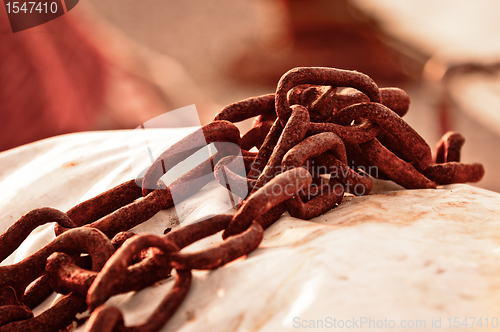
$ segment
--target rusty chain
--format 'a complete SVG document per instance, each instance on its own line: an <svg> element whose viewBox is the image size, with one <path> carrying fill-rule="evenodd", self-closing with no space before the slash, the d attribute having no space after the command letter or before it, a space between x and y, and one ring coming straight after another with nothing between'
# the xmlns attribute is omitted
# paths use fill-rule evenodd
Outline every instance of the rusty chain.
<svg viewBox="0 0 500 332"><path fill-rule="evenodd" d="M87 331L158 331L168 322L189 292L193 269L215 269L255 250L263 239L263 232L287 210L293 218L310 219L325 213L340 203L345 193L367 195L372 187L372 177L391 180L407 188L434 188L439 184L478 182L485 172L481 164L460 164L460 150L465 138L456 133L447 133L439 142L433 160L430 148L420 135L402 119L409 107L409 98L403 90L396 88L379 88L371 78L359 72L319 67L304 67L290 70L279 81L276 93L251 98L229 105L216 115L213 121L171 146L156 159L143 178L128 181L74 207L65 213L52 208L39 208L26 213L0 236L0 262L8 257L37 226L54 221L56 239L15 265L0 266L0 331L57 331L65 328L74 320L77 313L90 309ZM173 207L173 193L182 199L193 195L213 178L241 199L235 215L215 215L184 227L180 227L162 236L132 234L129 229L149 219L161 210ZM170 292L147 321L139 326L125 326L122 314L117 308L105 305L106 300L116 294L142 289L170 276L175 269L175 283ZM216 154L166 187L160 178L170 169L208 143L214 143L219 150ZM223 242L200 252L183 253L182 249L199 240L222 231ZM34 318L32 310L53 292L66 295L49 309ZM233 122L239 122L256 116L251 130L241 137ZM219 142L229 142L238 149L229 148ZM347 88L337 93L338 86ZM244 164L243 170L234 166ZM247 151L255 147L259 152Z"/></svg>

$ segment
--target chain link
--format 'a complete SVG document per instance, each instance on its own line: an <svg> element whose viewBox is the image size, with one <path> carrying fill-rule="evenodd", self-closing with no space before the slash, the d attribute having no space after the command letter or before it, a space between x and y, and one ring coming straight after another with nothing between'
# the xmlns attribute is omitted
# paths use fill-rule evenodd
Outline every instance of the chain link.
<svg viewBox="0 0 500 332"><path fill-rule="evenodd" d="M279 81L276 93L250 98L227 106L208 124L171 146L156 159L143 178L126 182L76 206L65 213L51 208L35 209L24 215L0 236L0 260L9 256L35 228L48 222L55 222L55 239L40 250L16 264L0 267L0 331L57 331L65 328L74 320L77 313L90 310L91 314L86 331L157 331L168 322L188 294L192 277L191 270L215 269L255 250L262 241L264 230L277 220L287 210L295 218L312 219L339 205L346 192L358 195L369 194L372 188L372 177L391 180L407 188L433 188L441 184L479 181L485 172L481 164L460 164L460 150L465 140L458 133L448 133L438 142L436 156L432 159L430 147L402 118L409 109L409 98L403 90L396 88L378 88L371 78L359 72L317 67L303 67L290 70ZM174 206L173 196L183 199L193 195L213 178L241 199L235 215L215 215L159 236L135 234L127 230L149 219L161 210ZM113 295L142 289L170 276L175 269L175 284L148 320L140 326L126 327L121 311L104 303ZM166 172L208 143L214 143L218 150L216 154L167 186L160 179ZM222 231L222 242L202 251L185 253L181 250L197 241ZM34 318L31 310L53 292L68 294L43 313ZM238 129L233 123L256 117L252 129L241 137ZM235 168L236 163L245 165L245 174ZM336 87L352 87L338 93ZM370 174L370 167L376 167L376 174ZM254 147L258 149L257 153L247 151Z"/></svg>

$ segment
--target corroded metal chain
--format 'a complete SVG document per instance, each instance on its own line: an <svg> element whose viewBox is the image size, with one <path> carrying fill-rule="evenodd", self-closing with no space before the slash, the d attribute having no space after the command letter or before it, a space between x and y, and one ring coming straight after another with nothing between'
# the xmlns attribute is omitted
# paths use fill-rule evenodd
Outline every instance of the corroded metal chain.
<svg viewBox="0 0 500 332"><path fill-rule="evenodd" d="M395 88L378 88L371 78L358 72L326 68L293 68L280 79L276 93L247 99L227 106L208 124L174 144L159 156L142 178L126 182L74 207L65 213L52 208L39 208L25 214L0 236L0 260L8 257L37 226L55 221L55 239L40 250L16 264L0 267L0 331L57 331L65 328L75 319L75 315L88 309L92 313L87 325L87 331L158 331L171 318L189 292L193 269L215 269L255 250L263 239L263 232L287 210L294 218L311 219L324 213L339 204L345 194L364 195L370 193L373 177L392 180L406 188L434 188L441 184L479 181L485 172L481 164L460 164L460 150L464 140L458 133L447 133L439 143L433 160L429 145L401 118L409 109L409 98L403 90ZM212 179L209 174L240 199L235 215L215 215L172 231L162 236L133 234L127 230L149 219L161 210L174 206L174 196L183 199L194 194ZM125 326L121 311L104 303L113 295L147 287L171 275L175 269L175 284L146 323L139 326ZM160 178L170 169L193 154L207 143L214 143L218 149L217 153L166 187ZM197 241L222 231L223 241L213 247L197 252L184 253L182 249ZM54 292L66 295L46 311L34 318L31 310ZM238 128L232 123L255 117L252 128L241 137ZM351 88L337 93L338 86Z"/></svg>

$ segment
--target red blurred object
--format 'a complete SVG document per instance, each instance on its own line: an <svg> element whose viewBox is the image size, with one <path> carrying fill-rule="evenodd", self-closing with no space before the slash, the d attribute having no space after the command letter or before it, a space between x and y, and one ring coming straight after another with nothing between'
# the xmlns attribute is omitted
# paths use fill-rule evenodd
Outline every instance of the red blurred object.
<svg viewBox="0 0 500 332"><path fill-rule="evenodd" d="M65 15L45 24L17 33L12 33L6 11L0 10L0 126L0 151L33 141L60 134L91 129L104 104L106 80L108 75L105 60L100 53L88 40L71 17Z"/></svg>
<svg viewBox="0 0 500 332"><path fill-rule="evenodd" d="M288 24L288 38L284 40L275 40L274 44L262 45L256 44L249 48L233 66L231 70L232 75L243 80L274 85L279 79L282 73L294 67L307 66L333 67L342 69L355 70L365 73L377 81L393 85L403 84L411 79L412 73L405 67L410 60L398 49L388 44L389 38L380 31L375 20L359 10L349 0L281 0L283 7L287 12Z"/></svg>

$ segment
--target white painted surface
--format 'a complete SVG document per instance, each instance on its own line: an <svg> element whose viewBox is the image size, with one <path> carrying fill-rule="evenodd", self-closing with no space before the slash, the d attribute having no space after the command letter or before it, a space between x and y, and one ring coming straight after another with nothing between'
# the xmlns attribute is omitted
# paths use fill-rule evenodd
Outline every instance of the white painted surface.
<svg viewBox="0 0 500 332"><path fill-rule="evenodd" d="M353 320L365 319L394 321L397 330L401 320L423 320L430 331L432 322L441 318L441 331L456 330L448 327L450 317L478 317L488 318L499 317L500 295L500 194L466 185L454 185L434 190L406 190L386 191L364 197L346 197L340 206L310 221L299 220L285 215L266 231L264 239L259 248L245 259L240 259L212 272L195 271L192 288L187 298L173 318L162 331L268 331L323 330L294 327L300 324L323 323ZM136 139L134 131L82 133L52 138L2 153L0 159L0 231L4 230L20 216L33 208L48 206L66 210L78 203L133 177L127 142ZM125 314L126 324L136 324L144 321L172 286L173 280L166 280L153 287L113 297L107 302L118 306ZM224 188L213 182L193 197L183 202L185 209L193 218L216 212L227 195ZM2 263L9 264L19 260L53 239L52 224L38 228L16 253ZM134 230L140 233L154 233L160 235L166 227L177 225L175 212L171 209L162 212ZM155 130L159 150L164 148L173 131ZM217 235L200 243L197 248L208 246L219 240ZM367 323L360 330L369 330ZM178 139L183 134L176 132Z"/></svg>

